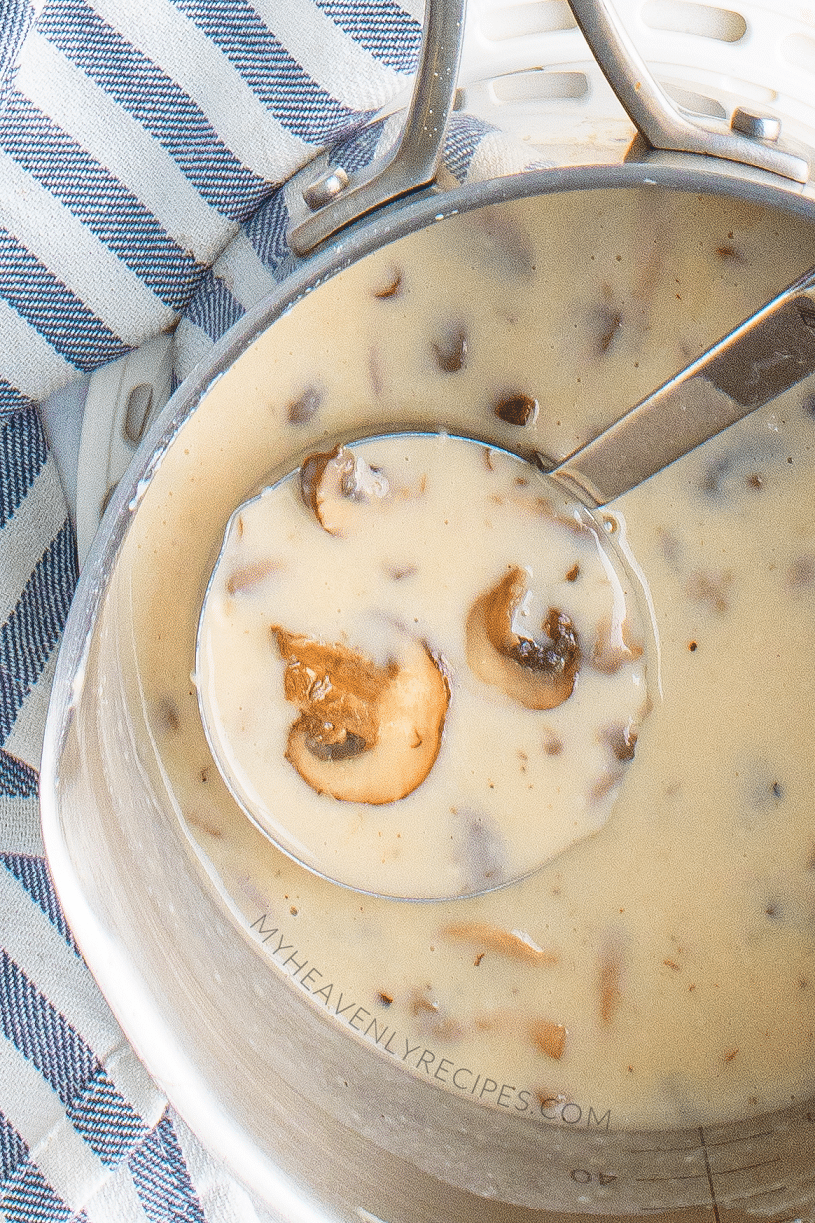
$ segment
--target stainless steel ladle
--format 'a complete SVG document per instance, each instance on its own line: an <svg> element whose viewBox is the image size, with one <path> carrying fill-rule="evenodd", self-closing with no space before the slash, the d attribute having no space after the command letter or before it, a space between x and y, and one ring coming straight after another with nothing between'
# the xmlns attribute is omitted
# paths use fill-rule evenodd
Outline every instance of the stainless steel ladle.
<svg viewBox="0 0 815 1223"><path fill-rule="evenodd" d="M623 415L604 432L554 467L542 461L549 475L591 508L600 506L625 493L815 372L815 272L808 273L773 299L719 342Z"/></svg>

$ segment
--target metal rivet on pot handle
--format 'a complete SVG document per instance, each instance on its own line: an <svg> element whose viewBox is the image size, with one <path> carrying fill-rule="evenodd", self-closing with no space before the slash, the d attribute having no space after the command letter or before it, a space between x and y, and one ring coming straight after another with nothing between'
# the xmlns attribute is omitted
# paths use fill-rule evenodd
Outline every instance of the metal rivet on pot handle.
<svg viewBox="0 0 815 1223"><path fill-rule="evenodd" d="M417 75L404 129L394 152L361 171L347 176L342 168L335 168L321 175L303 191L305 214L294 218L286 239L295 254L304 255L346 225L390 201L433 182L439 169L445 127L454 102L463 34L465 0L426 0L422 47Z"/></svg>
<svg viewBox="0 0 815 1223"><path fill-rule="evenodd" d="M730 125L731 129L742 133L751 138L772 141L777 141L781 133L781 122L779 118L763 114L750 108L738 107L731 116Z"/></svg>
<svg viewBox="0 0 815 1223"><path fill-rule="evenodd" d="M807 183L810 165L806 159L777 145L761 126L753 125L746 135L744 126L737 130L712 120L704 126L691 120L676 108L654 79L614 12L605 0L569 0L570 8L596 60L626 112L642 136L653 149L701 154L721 158L769 172L797 183Z"/></svg>

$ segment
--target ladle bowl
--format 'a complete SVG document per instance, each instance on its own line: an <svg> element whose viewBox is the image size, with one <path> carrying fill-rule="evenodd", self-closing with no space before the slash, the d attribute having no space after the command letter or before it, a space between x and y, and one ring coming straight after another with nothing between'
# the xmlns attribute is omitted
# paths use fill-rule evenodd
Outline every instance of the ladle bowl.
<svg viewBox="0 0 815 1223"><path fill-rule="evenodd" d="M277 848L322 877L369 895L418 901L473 897L520 880L599 828L608 819L648 705L645 671L659 675L652 626L638 576L626 562L623 526L608 513L599 520L534 465L493 446L451 434L402 433L324 446L293 472L233 510L204 596L195 647L195 682L201 719L213 759L233 799ZM522 768L499 785L491 748L496 736L513 737ZM543 727L553 740L567 732L575 758L535 750Z"/></svg>

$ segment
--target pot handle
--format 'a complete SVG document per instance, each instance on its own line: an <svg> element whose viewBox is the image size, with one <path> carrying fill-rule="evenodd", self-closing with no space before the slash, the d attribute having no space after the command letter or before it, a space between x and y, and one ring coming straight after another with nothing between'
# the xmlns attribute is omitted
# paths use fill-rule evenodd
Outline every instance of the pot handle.
<svg viewBox="0 0 815 1223"><path fill-rule="evenodd" d="M301 219L295 218L287 234L287 242L296 255L305 255L338 230L388 202L434 182L440 164L445 128L454 102L463 36L465 0L426 0L420 61L404 128L394 151L350 177L340 166L324 172L301 193L308 214Z"/></svg>
<svg viewBox="0 0 815 1223"><path fill-rule="evenodd" d="M454 102L463 37L465 0L426 0L420 61L403 131L394 152L349 176L341 166L322 170L301 192L302 201L286 236L293 253L303 256L345 226L389 202L434 182L440 164L444 131ZM607 0L568 0L572 13L597 62L632 122L650 149L709 155L768 172L800 185L808 182L809 161L775 143L780 125L738 108L729 125L711 120L703 126L687 117L668 99L648 69Z"/></svg>
<svg viewBox="0 0 815 1223"><path fill-rule="evenodd" d="M735 111L729 126L712 119L703 126L683 114L664 93L648 69L607 0L568 0L573 15L590 48L595 59L629 117L651 149L709 155L766 171L800 184L808 182L809 166L807 159L776 144L780 124L740 108Z"/></svg>

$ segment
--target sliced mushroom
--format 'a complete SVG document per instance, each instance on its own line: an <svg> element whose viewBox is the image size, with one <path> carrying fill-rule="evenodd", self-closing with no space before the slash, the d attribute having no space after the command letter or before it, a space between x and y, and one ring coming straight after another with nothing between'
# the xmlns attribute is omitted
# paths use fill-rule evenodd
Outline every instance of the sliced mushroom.
<svg viewBox="0 0 815 1223"><path fill-rule="evenodd" d="M607 951L600 959L598 981L599 1003L599 1012L601 1025L608 1028L613 1023L622 999L621 983L622 971L621 959L618 954Z"/></svg>
<svg viewBox="0 0 815 1223"><path fill-rule="evenodd" d="M262 586L265 581L281 569L281 562L271 558L265 558L244 565L234 569L226 581L225 585L227 593L232 596L249 593Z"/></svg>
<svg viewBox="0 0 815 1223"><path fill-rule="evenodd" d="M326 793L339 800L381 805L401 799L415 790L430 772L440 749L449 698L448 683L439 664L422 641L410 640L401 660L381 667L368 657L341 644L327 645L273 626L279 652L285 662L284 695L302 714L289 730L286 757L301 776L317 793Z"/></svg>
<svg viewBox="0 0 815 1223"><path fill-rule="evenodd" d="M487 922L471 921L461 921L448 924L442 928L441 933L444 938L454 941L469 943L478 949L487 950L524 963L545 965L557 963L559 958L557 953L545 950L537 945L526 932L515 930L510 930Z"/></svg>
<svg viewBox="0 0 815 1223"><path fill-rule="evenodd" d="M386 275L379 285L371 290L373 296L378 299L388 299L399 295L402 289L403 279L403 275L401 270L394 266Z"/></svg>
<svg viewBox="0 0 815 1223"><path fill-rule="evenodd" d="M448 373L458 372L466 365L468 348L468 340L466 331L461 325L451 324L432 342L432 349L436 365L441 372Z"/></svg>
<svg viewBox="0 0 815 1223"><path fill-rule="evenodd" d="M344 536L352 528L355 512L360 505L383 500L390 492L389 482L381 470L369 464L346 447L338 446L329 452L313 454L307 457L300 469L301 490L307 506L313 511L321 526L331 535Z"/></svg>
<svg viewBox="0 0 815 1223"><path fill-rule="evenodd" d="M308 385L298 397L288 403L286 412L288 422L296 425L305 424L312 420L321 407L323 399L323 391L315 385Z"/></svg>
<svg viewBox="0 0 815 1223"><path fill-rule="evenodd" d="M513 627L514 618L527 591L527 578L524 570L516 565L500 581L476 601L469 614L466 629L467 659L472 670L481 680L502 690L511 698L529 709L551 709L563 703L572 693L581 662L581 653L577 635L570 618L556 608L549 608L541 626L546 638L540 641L519 635Z"/></svg>
<svg viewBox="0 0 815 1223"><path fill-rule="evenodd" d="M559 1060L563 1055L566 1045L568 1033L565 1026L544 1018L533 1021L529 1027L529 1033L532 1040L538 1050L553 1060Z"/></svg>
<svg viewBox="0 0 815 1223"><path fill-rule="evenodd" d="M615 723L605 728L600 735L601 740L606 743L617 761L623 763L629 762L634 759L637 740L637 731L632 718L626 723Z"/></svg>

